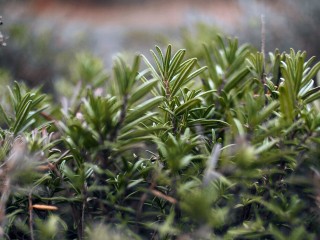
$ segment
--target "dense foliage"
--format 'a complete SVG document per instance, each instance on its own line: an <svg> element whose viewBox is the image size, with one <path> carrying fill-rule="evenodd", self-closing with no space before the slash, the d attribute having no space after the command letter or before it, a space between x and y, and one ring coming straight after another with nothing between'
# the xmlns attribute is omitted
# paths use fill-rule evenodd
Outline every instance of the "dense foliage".
<svg viewBox="0 0 320 240"><path fill-rule="evenodd" d="M314 81L320 66L313 57L308 59L305 52L280 53L277 49L267 57L246 45L239 46L237 39L226 39L218 36L212 42L205 45L195 53L197 58L190 57L184 49L174 52L170 44L163 52L158 46L152 51L153 59L148 59L144 56L135 56L130 66L121 56L114 61L113 74L109 75L105 72L102 62L91 55L80 54L72 64L70 80L59 85L61 104L53 101L51 97L38 89L29 89L22 84L15 82L5 91L1 89L0 126L1 193L0 206L1 237L8 239L264 239L313 239L320 235L319 225L320 139L319 88Z"/></svg>

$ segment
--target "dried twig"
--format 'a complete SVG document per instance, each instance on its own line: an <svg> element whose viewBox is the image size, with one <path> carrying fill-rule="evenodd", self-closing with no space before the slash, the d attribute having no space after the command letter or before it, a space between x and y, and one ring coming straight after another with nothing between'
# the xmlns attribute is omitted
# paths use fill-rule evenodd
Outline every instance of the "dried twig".
<svg viewBox="0 0 320 240"><path fill-rule="evenodd" d="M152 191L151 189L151 193L156 196L165 200L173 204L176 204L177 202L178 201L174 198L170 196L166 195L163 193L157 190L153 189Z"/></svg>
<svg viewBox="0 0 320 240"><path fill-rule="evenodd" d="M32 207L30 208L35 209L49 211L54 211L59 209L55 206L42 204L35 204L30 206Z"/></svg>

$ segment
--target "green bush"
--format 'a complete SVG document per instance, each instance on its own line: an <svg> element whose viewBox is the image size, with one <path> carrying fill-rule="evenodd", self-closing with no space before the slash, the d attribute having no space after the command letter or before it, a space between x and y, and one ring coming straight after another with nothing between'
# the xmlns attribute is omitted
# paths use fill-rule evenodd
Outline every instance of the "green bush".
<svg viewBox="0 0 320 240"><path fill-rule="evenodd" d="M197 50L197 58L186 58L186 50L173 51L170 44L164 51L157 47L152 51L153 61L143 56L136 56L130 66L120 57L115 60L112 75L108 76L103 70L99 61L90 55L79 55L75 64L71 68L75 78L81 78L81 83L70 81L66 86L73 88L72 95L64 98L61 105L39 90L31 90L15 82L1 98L0 129L1 188L0 211L1 237L9 239L287 239L314 239L320 235L319 226L320 137L319 88L314 82L320 66L313 57L308 60L305 52L280 53L277 49L267 57L247 45L239 45L237 39L225 39L217 35L213 42L203 46L202 50ZM70 92L60 86L60 94ZM141 69L140 61L144 62L146 69Z"/></svg>

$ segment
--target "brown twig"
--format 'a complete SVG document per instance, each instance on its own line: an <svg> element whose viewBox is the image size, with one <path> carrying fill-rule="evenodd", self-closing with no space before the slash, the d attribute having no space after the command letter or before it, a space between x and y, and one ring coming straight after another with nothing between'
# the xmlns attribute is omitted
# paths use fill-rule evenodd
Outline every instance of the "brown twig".
<svg viewBox="0 0 320 240"><path fill-rule="evenodd" d="M40 115L48 121L54 121L56 124L57 121L54 117L44 112L40 112Z"/></svg>
<svg viewBox="0 0 320 240"><path fill-rule="evenodd" d="M152 191L151 189L151 193L156 196L165 200L173 204L176 204L177 202L178 201L174 198L170 196L166 195L163 193L157 190L153 189Z"/></svg>
<svg viewBox="0 0 320 240"><path fill-rule="evenodd" d="M55 206L42 204L35 204L30 207L33 209L35 209L49 211L55 211L59 209Z"/></svg>

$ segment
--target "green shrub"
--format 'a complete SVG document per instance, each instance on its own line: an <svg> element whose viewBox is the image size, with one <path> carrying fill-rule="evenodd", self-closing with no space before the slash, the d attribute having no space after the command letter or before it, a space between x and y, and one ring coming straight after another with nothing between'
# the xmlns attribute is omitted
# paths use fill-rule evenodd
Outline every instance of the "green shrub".
<svg viewBox="0 0 320 240"><path fill-rule="evenodd" d="M59 105L38 90L30 90L16 82L3 97L0 117L1 198L0 203L1 237L9 239L286 239L313 239L320 235L319 228L319 143L320 118L319 109L320 90L314 82L320 63L314 64L314 58L307 59L306 52L270 53L268 58L247 45L239 45L237 39L227 39L217 36L214 41L197 52L198 58L186 58L186 50L173 51L170 44L164 51L157 47L152 53L153 61L143 56L136 56L130 66L120 57L115 60L112 74L109 78L104 72L98 60L89 55L79 55L77 63L73 65L74 79L81 78L83 84L76 87L76 82L67 83L74 88L73 98ZM140 60L145 62L146 69L141 71Z"/></svg>

